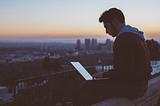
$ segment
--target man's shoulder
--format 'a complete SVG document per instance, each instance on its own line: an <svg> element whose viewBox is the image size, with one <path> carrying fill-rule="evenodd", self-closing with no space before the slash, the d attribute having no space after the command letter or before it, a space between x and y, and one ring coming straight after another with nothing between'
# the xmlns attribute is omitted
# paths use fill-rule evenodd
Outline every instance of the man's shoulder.
<svg viewBox="0 0 160 106"><path fill-rule="evenodd" d="M116 42L129 42L127 43L132 42L136 39L137 35L133 33L129 32L125 32L121 34L116 38Z"/></svg>
<svg viewBox="0 0 160 106"><path fill-rule="evenodd" d="M131 32L125 32L121 34L117 37L117 39L128 38L133 38L137 36L137 35Z"/></svg>

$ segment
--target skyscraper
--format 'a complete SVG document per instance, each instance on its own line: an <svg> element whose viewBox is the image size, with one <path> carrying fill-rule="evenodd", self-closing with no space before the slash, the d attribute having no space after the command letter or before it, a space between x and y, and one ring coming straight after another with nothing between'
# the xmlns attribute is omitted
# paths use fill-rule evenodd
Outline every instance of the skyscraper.
<svg viewBox="0 0 160 106"><path fill-rule="evenodd" d="M111 51L113 51L113 47L114 43L115 42L111 41Z"/></svg>
<svg viewBox="0 0 160 106"><path fill-rule="evenodd" d="M81 48L81 42L79 38L77 41L77 42L76 48L79 52Z"/></svg>
<svg viewBox="0 0 160 106"><path fill-rule="evenodd" d="M92 38L92 50L97 50L97 39Z"/></svg>
<svg viewBox="0 0 160 106"><path fill-rule="evenodd" d="M113 43L114 45L113 41L112 41L109 39L107 39L106 42L106 44L105 44L107 48L107 51L112 52L113 50Z"/></svg>
<svg viewBox="0 0 160 106"><path fill-rule="evenodd" d="M90 39L85 39L85 50L88 51L90 50Z"/></svg>
<svg viewBox="0 0 160 106"><path fill-rule="evenodd" d="M110 39L106 39L106 44L109 44L110 43Z"/></svg>
<svg viewBox="0 0 160 106"><path fill-rule="evenodd" d="M106 41L107 51L111 51L111 43L110 39L107 39Z"/></svg>

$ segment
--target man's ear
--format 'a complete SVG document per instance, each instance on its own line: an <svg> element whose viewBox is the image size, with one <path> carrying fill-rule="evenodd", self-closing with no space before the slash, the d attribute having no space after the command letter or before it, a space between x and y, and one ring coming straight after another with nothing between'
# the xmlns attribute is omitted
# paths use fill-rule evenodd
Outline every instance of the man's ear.
<svg viewBox="0 0 160 106"><path fill-rule="evenodd" d="M115 17L112 21L112 23L115 27L116 26L118 25L118 21Z"/></svg>

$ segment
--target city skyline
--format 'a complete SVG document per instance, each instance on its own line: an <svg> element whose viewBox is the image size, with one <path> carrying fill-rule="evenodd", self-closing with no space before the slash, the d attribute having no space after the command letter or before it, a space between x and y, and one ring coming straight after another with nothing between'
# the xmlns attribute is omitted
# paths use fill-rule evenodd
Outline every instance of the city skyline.
<svg viewBox="0 0 160 106"><path fill-rule="evenodd" d="M67 1L57 0L52 1L48 0L47 1L41 0L33 0L23 1L13 0L15 1L10 0L4 1L6 0L0 0L0 40L6 40L10 39L12 40L17 39L21 39L26 40L24 39L32 40L41 39L42 41L46 39L64 40L88 38L104 39L111 38L110 36L105 34L105 30L102 24L98 22L99 15L103 12L108 9L114 7L118 8L122 10L126 18L126 24L136 27L140 30L144 32L146 39L160 39L160 29L159 31L160 25L160 16L157 12L157 10L160 10L160 5L159 7L160 1L158 0L151 1L149 0L145 0L137 1L139 0L130 1L125 0L117 1L110 1L102 0L96 1L90 0L84 1L86 0L76 1L71 0Z"/></svg>
<svg viewBox="0 0 160 106"><path fill-rule="evenodd" d="M77 40L76 38L74 39L58 39L56 40L52 39L36 38L32 39L34 38L21 39L23 38L16 38L12 39L0 39L0 43L71 43L76 44ZM107 37L103 39L99 39L91 37L87 39L97 39L97 43L105 43L107 38L108 40L109 39L114 42L115 38L108 38ZM80 39L78 38L81 42L83 44L85 43L85 39L87 38L82 38ZM160 39L154 39L156 41L159 43L160 43ZM145 39L147 40L149 40L153 39L153 38L149 39Z"/></svg>
<svg viewBox="0 0 160 106"><path fill-rule="evenodd" d="M35 39L31 38L24 39L22 38L14 38L14 40L12 39L0 39L0 42L4 42L5 43L6 42L7 43L11 42L9 43L26 43L24 42L28 43L26 42L40 43L46 43L48 42L52 43L50 42L57 43L72 43L76 44L78 39L79 41L80 39L81 43L85 43L85 39L91 39L89 40L96 39L97 41L97 43L105 43L106 41L104 40L109 39L113 41L116 39L112 38L111 39L109 38L100 39L92 37L89 38L83 38L75 39L77 38L71 39L56 39L58 40L53 39L41 38L36 38L38 39L34 38Z"/></svg>

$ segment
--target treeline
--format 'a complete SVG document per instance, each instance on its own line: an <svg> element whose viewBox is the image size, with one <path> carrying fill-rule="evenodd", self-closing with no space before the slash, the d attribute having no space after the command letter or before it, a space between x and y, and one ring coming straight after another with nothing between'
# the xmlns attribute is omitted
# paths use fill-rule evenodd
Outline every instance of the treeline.
<svg viewBox="0 0 160 106"><path fill-rule="evenodd" d="M149 40L146 40L147 45L150 53L151 60L160 60L160 44L158 42L153 39Z"/></svg>

